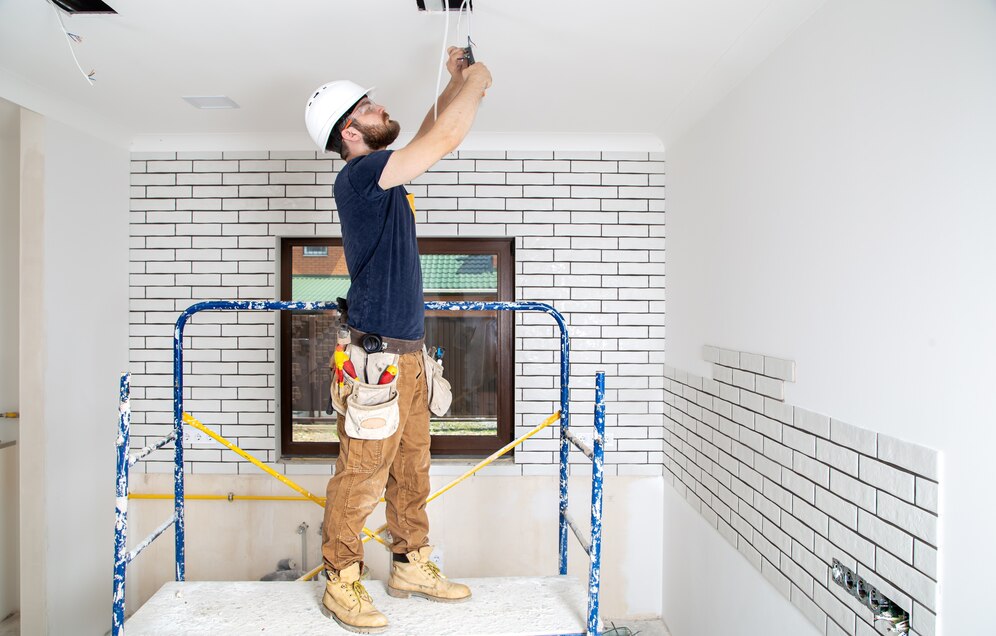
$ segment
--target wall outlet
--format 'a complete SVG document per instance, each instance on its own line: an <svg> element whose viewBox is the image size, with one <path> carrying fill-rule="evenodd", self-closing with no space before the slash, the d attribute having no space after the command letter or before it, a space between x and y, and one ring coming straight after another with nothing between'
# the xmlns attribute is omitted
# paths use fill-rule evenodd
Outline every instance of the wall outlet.
<svg viewBox="0 0 996 636"><path fill-rule="evenodd" d="M185 447L211 445L215 444L214 440L201 431L191 426L184 426L183 431L183 446Z"/></svg>
<svg viewBox="0 0 996 636"><path fill-rule="evenodd" d="M833 559L831 572L832 580L852 595L872 611L877 626L882 621L887 627L888 631L907 636L910 630L910 617L908 613L897 605L869 583L841 563L837 559Z"/></svg>
<svg viewBox="0 0 996 636"><path fill-rule="evenodd" d="M430 561L436 564L441 570L444 569L444 552L442 547L437 546L433 548L433 552L430 558Z"/></svg>

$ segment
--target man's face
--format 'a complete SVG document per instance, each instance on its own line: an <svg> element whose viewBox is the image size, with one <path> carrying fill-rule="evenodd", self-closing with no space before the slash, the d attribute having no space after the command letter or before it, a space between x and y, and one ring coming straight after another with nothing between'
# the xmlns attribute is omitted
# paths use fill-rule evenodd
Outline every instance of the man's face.
<svg viewBox="0 0 996 636"><path fill-rule="evenodd" d="M400 123L390 119L384 108L365 97L357 105L353 110L351 127L355 128L361 135L366 146L374 150L384 149L396 140L400 132Z"/></svg>

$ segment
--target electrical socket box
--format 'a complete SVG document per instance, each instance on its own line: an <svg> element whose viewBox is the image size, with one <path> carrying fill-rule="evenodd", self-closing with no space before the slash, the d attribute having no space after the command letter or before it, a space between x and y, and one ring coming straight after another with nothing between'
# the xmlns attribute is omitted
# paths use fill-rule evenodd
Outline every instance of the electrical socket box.
<svg viewBox="0 0 996 636"><path fill-rule="evenodd" d="M888 631L907 636L910 630L910 617L908 613L870 584L834 558L831 572L832 580L853 596L872 611L876 623L883 621L888 627Z"/></svg>
<svg viewBox="0 0 996 636"><path fill-rule="evenodd" d="M201 431L191 426L183 426L183 446L185 447L211 445L215 444L214 440Z"/></svg>
<svg viewBox="0 0 996 636"><path fill-rule="evenodd" d="M444 552L442 547L437 546L433 548L433 552L429 560L437 565L441 570L444 569Z"/></svg>

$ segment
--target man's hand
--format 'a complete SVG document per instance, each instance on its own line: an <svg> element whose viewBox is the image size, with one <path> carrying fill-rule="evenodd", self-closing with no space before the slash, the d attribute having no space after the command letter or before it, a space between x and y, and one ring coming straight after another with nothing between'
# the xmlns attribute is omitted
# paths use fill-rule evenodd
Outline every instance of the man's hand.
<svg viewBox="0 0 996 636"><path fill-rule="evenodd" d="M476 63L462 70L462 74L464 83L479 82L481 90L487 90L492 84L492 77L488 68L481 62Z"/></svg>
<svg viewBox="0 0 996 636"><path fill-rule="evenodd" d="M468 67L467 61L464 57L464 50L459 47L451 46L448 50L448 59L446 65L448 71L451 76L451 81L461 85L464 81L462 71Z"/></svg>

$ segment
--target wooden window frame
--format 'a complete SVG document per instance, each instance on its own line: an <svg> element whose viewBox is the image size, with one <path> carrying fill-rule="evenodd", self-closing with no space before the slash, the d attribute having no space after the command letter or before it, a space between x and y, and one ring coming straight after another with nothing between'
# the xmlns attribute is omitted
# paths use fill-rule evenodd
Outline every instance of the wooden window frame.
<svg viewBox="0 0 996 636"><path fill-rule="evenodd" d="M433 456L468 457L486 456L502 447L512 440L514 429L514 378L515 318L512 311L497 311L498 361L497 436L455 435L433 435L430 449ZM302 442L293 440L291 385L291 312L282 310L279 314L278 343L279 402L278 413L281 458L332 459L339 455L339 442ZM418 242L420 254L497 254L498 301L514 301L514 242L509 239L481 238L420 238ZM293 248L300 246L319 246L342 247L342 239L338 237L316 238L302 238L282 237L279 241L279 260L280 300L291 300L292 288L292 262ZM446 300L436 296L427 296L425 300Z"/></svg>

